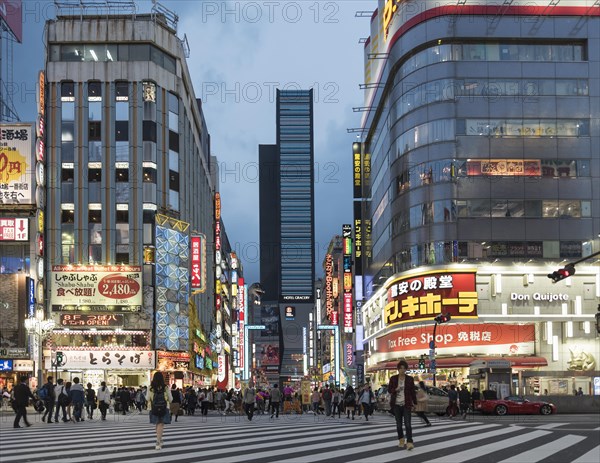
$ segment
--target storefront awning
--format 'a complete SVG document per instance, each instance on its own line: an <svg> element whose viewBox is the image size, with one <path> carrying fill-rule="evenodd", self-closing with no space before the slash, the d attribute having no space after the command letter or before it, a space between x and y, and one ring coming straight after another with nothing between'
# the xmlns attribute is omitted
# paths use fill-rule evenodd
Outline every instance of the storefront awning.
<svg viewBox="0 0 600 463"><path fill-rule="evenodd" d="M440 357L436 358L436 363L437 369L446 368L469 367L473 361L506 360L510 361L513 368L530 368L548 366L547 360L543 357L531 356L524 357L508 356L506 357ZM396 370L398 360L382 362L374 366L367 368L367 372L372 372L382 370ZM410 369L419 369L418 364L418 359L407 360Z"/></svg>

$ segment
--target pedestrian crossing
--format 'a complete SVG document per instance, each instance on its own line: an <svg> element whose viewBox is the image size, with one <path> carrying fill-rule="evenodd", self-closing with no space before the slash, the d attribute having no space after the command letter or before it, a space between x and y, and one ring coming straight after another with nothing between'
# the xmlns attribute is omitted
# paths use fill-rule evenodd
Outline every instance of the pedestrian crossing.
<svg viewBox="0 0 600 463"><path fill-rule="evenodd" d="M573 433L544 426L534 428L489 421L434 419L432 427L425 427L416 416L413 421L414 450L409 451L398 448L394 418L390 416L376 415L367 422L363 419L352 420L309 415L281 415L279 419L270 419L269 415L259 415L249 422L245 416L185 416L165 427L163 450L155 450L155 433L146 413L125 416L113 415L106 421L93 420L80 423L48 424L34 421L32 428L12 429L12 419L4 415L0 420L0 459L2 463L23 462L100 463L124 462L212 462L235 463L249 462L324 463L342 462L353 463L376 461L382 463L408 459L412 462L480 461L510 463L551 463L555 462L596 463L600 460L600 439L597 433Z"/></svg>

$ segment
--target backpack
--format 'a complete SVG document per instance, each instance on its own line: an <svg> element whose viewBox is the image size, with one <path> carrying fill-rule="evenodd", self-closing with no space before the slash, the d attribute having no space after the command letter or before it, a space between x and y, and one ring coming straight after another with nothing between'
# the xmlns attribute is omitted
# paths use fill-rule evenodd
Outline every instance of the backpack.
<svg viewBox="0 0 600 463"><path fill-rule="evenodd" d="M59 405L63 405L66 406L70 403L70 399L67 393L65 393L65 391L64 386L63 386L60 393L58 397L58 401Z"/></svg>
<svg viewBox="0 0 600 463"><path fill-rule="evenodd" d="M164 389L159 391L155 394L153 398L152 403L151 413L157 417L162 418L167 412L167 403L165 397L165 393Z"/></svg>
<svg viewBox="0 0 600 463"><path fill-rule="evenodd" d="M37 392L38 398L43 401L45 401L49 398L49 394L48 390L47 385L43 385Z"/></svg>

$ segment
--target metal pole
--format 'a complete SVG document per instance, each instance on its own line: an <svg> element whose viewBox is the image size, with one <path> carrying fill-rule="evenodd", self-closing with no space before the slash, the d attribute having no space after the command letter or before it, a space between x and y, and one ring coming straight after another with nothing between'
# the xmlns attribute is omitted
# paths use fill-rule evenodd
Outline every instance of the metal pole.
<svg viewBox="0 0 600 463"><path fill-rule="evenodd" d="M43 367L42 366L43 359L42 338L41 328L40 326L40 330L38 333L38 383L37 387L39 388L43 384L42 371Z"/></svg>
<svg viewBox="0 0 600 463"><path fill-rule="evenodd" d="M435 342L436 338L436 332L438 323L436 321L434 325L433 336L433 359L435 362L435 352L436 346ZM433 386L436 387L436 377L437 363L436 366L435 370L434 368L433 377Z"/></svg>

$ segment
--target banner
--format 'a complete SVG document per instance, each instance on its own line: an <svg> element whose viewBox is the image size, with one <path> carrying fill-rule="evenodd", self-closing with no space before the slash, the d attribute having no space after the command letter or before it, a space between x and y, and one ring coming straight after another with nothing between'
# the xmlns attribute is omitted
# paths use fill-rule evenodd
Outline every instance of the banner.
<svg viewBox="0 0 600 463"><path fill-rule="evenodd" d="M114 265L108 266L92 265L86 266L56 265L52 267L52 272L49 283L50 299L50 304L61 306L67 305L78 306L104 306L125 305L142 306L142 266Z"/></svg>
<svg viewBox="0 0 600 463"><path fill-rule="evenodd" d="M535 333L535 324L520 325L516 324L465 324L461 324L438 325L436 332L435 346L437 354L463 354L467 352L475 354L522 355L530 355L534 353ZM419 351L425 354L430 348L429 344L433 339L433 327L429 325L415 328L402 328L377 339L375 351L379 353L404 353L408 351Z"/></svg>
<svg viewBox="0 0 600 463"><path fill-rule="evenodd" d="M62 369L96 369L107 370L142 369L146 370L155 368L156 364L155 357L155 351L119 350L79 350L75 351L67 350L62 350L63 358ZM50 357L46 357L45 365L48 370L52 369L51 361Z"/></svg>
<svg viewBox="0 0 600 463"><path fill-rule="evenodd" d="M0 204L35 204L34 185L35 172L33 154L33 128L31 124L0 124Z"/></svg>

